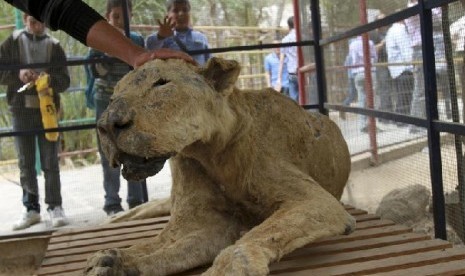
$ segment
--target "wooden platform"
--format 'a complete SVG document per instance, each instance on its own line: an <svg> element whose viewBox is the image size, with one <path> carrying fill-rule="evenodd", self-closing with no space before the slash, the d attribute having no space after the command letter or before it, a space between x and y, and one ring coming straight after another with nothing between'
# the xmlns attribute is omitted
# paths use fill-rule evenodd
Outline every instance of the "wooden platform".
<svg viewBox="0 0 465 276"><path fill-rule="evenodd" d="M334 275L404 275L409 276L432 275L465 275L465 248L452 248L451 244L445 241L430 238L426 235L413 233L408 227L396 225L390 221L380 219L376 216L354 208L350 206L345 207L357 220L357 230L349 236L339 236L319 241L297 250L286 256L280 262L270 265L271 274L288 275L313 275L317 276ZM82 229L64 230L53 233L42 265L37 272L38 275L80 275L86 264L86 258L98 250L119 247L127 247L151 238L157 235L168 221L169 217L121 223ZM199 268L177 275L199 275L206 268Z"/></svg>

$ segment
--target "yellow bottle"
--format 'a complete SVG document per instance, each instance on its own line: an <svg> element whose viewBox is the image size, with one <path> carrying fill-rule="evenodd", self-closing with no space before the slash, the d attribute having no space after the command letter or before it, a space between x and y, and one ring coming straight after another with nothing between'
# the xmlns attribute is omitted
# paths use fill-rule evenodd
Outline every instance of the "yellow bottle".
<svg viewBox="0 0 465 276"><path fill-rule="evenodd" d="M38 93L40 104L40 109L42 117L42 121L44 129L57 128L58 126L57 110L53 98L53 90L49 87L49 83L50 79L48 74L42 72L36 81L35 80L36 89ZM45 135L47 140L52 141L57 141L59 136L59 132L46 132Z"/></svg>

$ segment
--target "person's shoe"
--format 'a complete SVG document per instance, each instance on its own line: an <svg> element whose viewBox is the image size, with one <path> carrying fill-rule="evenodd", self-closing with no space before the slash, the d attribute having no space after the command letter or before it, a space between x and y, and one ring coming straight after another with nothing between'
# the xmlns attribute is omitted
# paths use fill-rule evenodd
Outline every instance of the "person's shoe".
<svg viewBox="0 0 465 276"><path fill-rule="evenodd" d="M366 127L363 127L360 131L364 133L368 133L369 131L368 126L364 126ZM383 129L376 127L376 132L379 133L384 131Z"/></svg>
<svg viewBox="0 0 465 276"><path fill-rule="evenodd" d="M68 221L61 206L56 206L52 209L49 209L48 211L50 218L53 227L59 227L68 224Z"/></svg>
<svg viewBox="0 0 465 276"><path fill-rule="evenodd" d="M128 203L129 209L132 209L142 204L144 202L136 202L132 203Z"/></svg>
<svg viewBox="0 0 465 276"><path fill-rule="evenodd" d="M409 133L412 134L426 133L426 129L414 126L409 128Z"/></svg>
<svg viewBox="0 0 465 276"><path fill-rule="evenodd" d="M119 205L112 205L104 207L104 210L108 216L112 216L120 212L123 212L124 210L121 206L121 205L117 204Z"/></svg>
<svg viewBox="0 0 465 276"><path fill-rule="evenodd" d="M14 231L28 228L33 225L38 223L42 220L41 219L40 213L35 210L31 210L23 213L20 219L13 225L13 229Z"/></svg>

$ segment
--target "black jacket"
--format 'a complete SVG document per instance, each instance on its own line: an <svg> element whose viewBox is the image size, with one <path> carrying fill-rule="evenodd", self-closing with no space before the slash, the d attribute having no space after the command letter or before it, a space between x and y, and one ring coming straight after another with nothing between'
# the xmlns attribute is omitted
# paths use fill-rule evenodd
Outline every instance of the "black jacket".
<svg viewBox="0 0 465 276"><path fill-rule="evenodd" d="M25 108L24 95L28 94L37 95L37 92L33 89L19 93L17 91L23 84L19 78L19 69L15 69L11 70L0 70L0 84L7 86L7 100L9 105L14 108ZM23 30L15 30L0 46L0 62L4 65L16 65L21 64L20 57L20 52L19 39L20 35ZM50 84L56 96L55 99L55 103L59 106L59 99L58 94L66 90L70 84L70 79L67 68L68 67L62 65L60 66L47 68L46 71L50 76ZM51 53L49 62L57 64L58 63L64 64L66 57L64 51L57 40L47 35L50 40Z"/></svg>

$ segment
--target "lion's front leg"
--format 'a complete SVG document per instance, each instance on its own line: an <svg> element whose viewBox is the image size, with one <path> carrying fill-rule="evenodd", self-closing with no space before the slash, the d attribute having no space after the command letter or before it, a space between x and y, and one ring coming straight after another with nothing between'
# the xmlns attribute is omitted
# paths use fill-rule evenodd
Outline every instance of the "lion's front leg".
<svg viewBox="0 0 465 276"><path fill-rule="evenodd" d="M166 227L157 237L126 249L116 249L103 251L93 256L88 262L87 275L148 275L152 276L165 275L180 272L205 264L211 263L221 250L231 245L239 238L241 227L237 220L226 212L229 208L224 197L218 193L216 186L195 161L177 157L177 166L172 169L173 180L171 217Z"/></svg>
<svg viewBox="0 0 465 276"><path fill-rule="evenodd" d="M215 221L206 222L205 219L196 219L206 224L204 225L196 224L195 219L188 222L189 226L181 227L175 222L176 227L171 227L167 226L160 235L152 239L125 249L113 249L100 251L88 259L88 266L84 275L114 276L121 275L129 276L142 275L168 275L174 273L181 272L205 264L211 263L221 250L234 243L239 238L239 227L235 225L232 221L223 220L217 215ZM214 219L215 216L210 213L209 216ZM183 222L187 222L185 217Z"/></svg>
<svg viewBox="0 0 465 276"><path fill-rule="evenodd" d="M318 239L352 232L355 228L355 220L333 196L317 185L313 185L312 198L307 200L291 201L283 203L280 208L261 224L255 227L233 245L223 250L215 260L212 267L204 273L204 276L225 275L231 276L246 275L268 275L269 271L268 267L269 263L279 260L283 255Z"/></svg>

